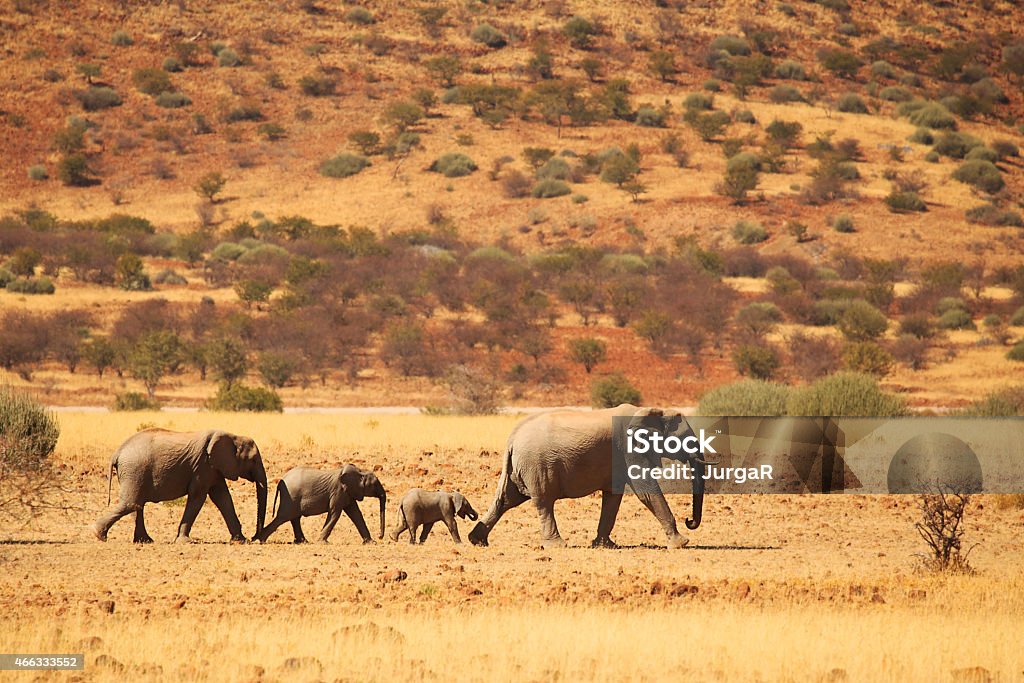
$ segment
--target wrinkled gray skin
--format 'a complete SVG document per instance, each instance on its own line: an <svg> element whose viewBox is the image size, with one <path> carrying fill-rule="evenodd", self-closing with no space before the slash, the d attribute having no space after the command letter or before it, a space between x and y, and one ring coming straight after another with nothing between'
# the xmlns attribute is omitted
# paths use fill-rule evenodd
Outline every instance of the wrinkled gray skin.
<svg viewBox="0 0 1024 683"><path fill-rule="evenodd" d="M275 496L276 517L254 539L262 543L282 525L290 522L294 531L295 543L307 542L300 524L300 518L328 513L318 541L325 543L343 512L347 515L356 527L364 543L374 543L357 503L368 496L379 498L380 510L380 538L384 537L386 493L382 484L373 473L359 470L356 466L350 464L338 470L325 471L304 467L290 469L279 482Z"/></svg>
<svg viewBox="0 0 1024 683"><path fill-rule="evenodd" d="M113 454L108 473L108 508L112 476L116 472L119 482L119 501L93 524L92 529L99 540L105 541L110 527L123 516L135 512L135 529L133 539L134 543L149 543L153 541L145 529L144 507L146 503L172 500L187 496L184 512L177 533L177 542L191 542L190 531L207 497L211 499L222 515L234 542L245 542L245 538L226 482L240 478L256 483L257 509L256 534L263 530L267 498L267 478L259 449L251 438L216 430L186 433L157 429L148 429L131 436Z"/></svg>
<svg viewBox="0 0 1024 683"><path fill-rule="evenodd" d="M409 542L414 545L417 541L417 530L422 525L422 531L419 537L419 544L425 542L434 524L439 521L443 521L449 531L454 542L458 544L462 543L458 530L456 516L476 521L479 516L464 496L458 492L434 492L416 488L405 493L399 504L397 526L390 532L390 538L396 542L402 532L409 530Z"/></svg>
<svg viewBox="0 0 1024 683"><path fill-rule="evenodd" d="M505 459L494 502L484 517L470 533L469 540L476 545L488 545L488 534L506 511L530 500L539 514L542 543L546 547L561 547L566 544L559 534L553 510L556 499L583 497L597 491L602 491L602 507L594 547L616 547L610 537L623 496L613 489L613 417L631 417L631 428L653 418L664 416L668 418L665 434L682 437L693 433L679 412L623 404L615 408L591 411L557 411L531 416L518 423L508 440ZM656 481L644 489L635 491L638 498L661 523L671 548L684 547L689 540L678 531L675 519ZM693 518L686 521L688 529L696 529L701 522L704 488L704 462L691 458L695 473L693 496ZM635 460L615 463L616 468L636 463L646 466L653 464L634 454Z"/></svg>

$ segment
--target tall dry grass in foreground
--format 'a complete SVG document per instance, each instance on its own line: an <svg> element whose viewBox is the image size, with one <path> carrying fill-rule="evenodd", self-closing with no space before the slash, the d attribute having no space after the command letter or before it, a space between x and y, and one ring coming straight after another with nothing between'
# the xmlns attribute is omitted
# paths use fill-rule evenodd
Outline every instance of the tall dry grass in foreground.
<svg viewBox="0 0 1024 683"><path fill-rule="evenodd" d="M1020 642L1006 635L1022 631L1024 616L1018 611L999 614L962 614L934 606L921 610L866 607L779 606L771 611L737 604L685 605L650 608L552 606L402 611L386 610L334 615L313 609L311 616L276 615L260 622L212 614L199 619L185 610L177 616L149 619L110 616L50 621L23 614L3 617L5 651L81 652L81 642L99 635L86 649L86 674L89 680L208 680L227 681L276 680L408 681L426 680L615 681L686 680L756 681L760 680L894 681L981 680L959 670L981 667L1005 680L1016 680L1024 663ZM34 675L24 674L14 680L32 680Z"/></svg>

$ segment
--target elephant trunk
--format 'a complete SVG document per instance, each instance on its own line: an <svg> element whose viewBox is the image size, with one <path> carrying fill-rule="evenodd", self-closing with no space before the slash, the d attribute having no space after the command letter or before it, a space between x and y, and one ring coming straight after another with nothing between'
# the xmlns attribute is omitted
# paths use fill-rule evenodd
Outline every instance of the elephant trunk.
<svg viewBox="0 0 1024 683"><path fill-rule="evenodd" d="M376 495L379 499L380 534L379 535L379 539L383 539L385 534L385 523L386 493L382 484L378 483L377 488Z"/></svg>
<svg viewBox="0 0 1024 683"><path fill-rule="evenodd" d="M704 477L705 471L705 463L701 460L695 459L693 464L694 470L694 477L692 487L692 508L693 517L685 520L686 527L691 530L697 529L701 523L705 483Z"/></svg>
<svg viewBox="0 0 1024 683"><path fill-rule="evenodd" d="M256 530L254 538L259 536L263 530L265 521L268 493L267 476L261 458L255 459L253 481L255 482L257 499L257 513Z"/></svg>

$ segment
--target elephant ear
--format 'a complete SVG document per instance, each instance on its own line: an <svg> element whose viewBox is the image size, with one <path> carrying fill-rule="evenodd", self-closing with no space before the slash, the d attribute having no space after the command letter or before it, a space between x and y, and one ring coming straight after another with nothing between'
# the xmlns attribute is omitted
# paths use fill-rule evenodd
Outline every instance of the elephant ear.
<svg viewBox="0 0 1024 683"><path fill-rule="evenodd" d="M464 496L459 492L454 492L452 496L455 508L455 514L460 514L464 508L466 504L466 500Z"/></svg>
<svg viewBox="0 0 1024 683"><path fill-rule="evenodd" d="M682 413L677 410L670 409L663 412L663 418L667 434L675 434L681 428L685 433L689 428Z"/></svg>
<svg viewBox="0 0 1024 683"><path fill-rule="evenodd" d="M210 433L207 443L206 452L212 467L227 479L234 481L238 478L240 471L238 459L238 449L233 435L220 431L215 431Z"/></svg>
<svg viewBox="0 0 1024 683"><path fill-rule="evenodd" d="M363 474L358 468L353 465L349 464L342 469L339 477L341 481L342 488L351 496L353 500L360 501L364 500Z"/></svg>
<svg viewBox="0 0 1024 683"><path fill-rule="evenodd" d="M643 407L634 412L633 416L629 423L629 427L634 428L645 425L652 426L657 420L663 416L663 412L660 408L650 407Z"/></svg>

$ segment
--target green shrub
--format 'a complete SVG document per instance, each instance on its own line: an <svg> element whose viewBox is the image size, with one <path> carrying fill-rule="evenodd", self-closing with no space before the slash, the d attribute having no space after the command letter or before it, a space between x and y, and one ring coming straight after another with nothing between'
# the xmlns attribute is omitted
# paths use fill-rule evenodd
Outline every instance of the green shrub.
<svg viewBox="0 0 1024 683"><path fill-rule="evenodd" d="M55 293L55 286L51 279L45 276L41 276L37 278L17 278L7 283L6 288L9 292L22 294L37 295L51 295Z"/></svg>
<svg viewBox="0 0 1024 683"><path fill-rule="evenodd" d="M732 230L732 235L735 240L741 244L754 244L762 242L766 240L768 236L767 232L763 226L758 222L741 220L736 223Z"/></svg>
<svg viewBox="0 0 1024 683"><path fill-rule="evenodd" d="M757 171L761 171L761 160L756 154L749 152L739 152L732 157L727 161L726 168L727 172L732 171L746 170Z"/></svg>
<svg viewBox="0 0 1024 683"><path fill-rule="evenodd" d="M898 192L895 188L885 199L886 203L891 211L898 213L905 212L923 212L927 210L925 202L914 192Z"/></svg>
<svg viewBox="0 0 1024 683"><path fill-rule="evenodd" d="M169 109L180 108L191 104L191 99L182 93L176 92L163 92L154 99L155 104L160 107Z"/></svg>
<svg viewBox="0 0 1024 683"><path fill-rule="evenodd" d="M0 289L5 288L8 284L16 279L16 275L8 269L0 266ZM1024 308L1020 310L1024 313Z"/></svg>
<svg viewBox="0 0 1024 683"><path fill-rule="evenodd" d="M565 182L555 179L544 179L536 183L531 190L531 196L535 198L553 198L570 194L571 188Z"/></svg>
<svg viewBox="0 0 1024 683"><path fill-rule="evenodd" d="M739 123L756 124L757 120L752 111L748 109L736 111L734 115L734 120Z"/></svg>
<svg viewBox="0 0 1024 683"><path fill-rule="evenodd" d="M774 67L774 74L776 78L801 81L806 80L807 76L804 66L800 63L794 60L785 60Z"/></svg>
<svg viewBox="0 0 1024 683"><path fill-rule="evenodd" d="M982 141L975 137L965 133L947 132L940 137L934 144L933 151L943 156L961 159L965 157L973 149L983 145Z"/></svg>
<svg viewBox="0 0 1024 683"><path fill-rule="evenodd" d="M744 38L734 35L723 35L715 38L710 44L709 51L713 53L723 51L733 56L743 56L748 55L752 52L750 46Z"/></svg>
<svg viewBox="0 0 1024 683"><path fill-rule="evenodd" d="M225 47L217 52L217 61L219 66L224 67L236 67L242 64L242 60L239 54L232 49L227 47Z"/></svg>
<svg viewBox="0 0 1024 683"><path fill-rule="evenodd" d="M456 152L451 152L443 155L434 161L429 168L430 171L436 172L450 178L461 177L468 175L477 169L475 162L468 156L462 153Z"/></svg>
<svg viewBox="0 0 1024 683"><path fill-rule="evenodd" d="M708 79L702 84L702 88L707 91L712 93L721 91L721 83L716 79Z"/></svg>
<svg viewBox="0 0 1024 683"><path fill-rule="evenodd" d="M899 107L899 113L907 117L910 123L917 126L922 126L934 129L956 129L956 119L948 109L940 103L916 101L906 102Z"/></svg>
<svg viewBox="0 0 1024 683"><path fill-rule="evenodd" d="M734 383L718 386L702 395L699 400L698 413L703 416L762 416L769 417L785 415L790 389L782 384L752 379L745 379Z"/></svg>
<svg viewBox="0 0 1024 683"><path fill-rule="evenodd" d="M483 44L491 48L500 48L505 46L507 42L506 37L497 29L488 23L483 23L474 28L470 35L471 39L476 42Z"/></svg>
<svg viewBox="0 0 1024 683"><path fill-rule="evenodd" d="M581 16L574 16L567 21L563 27L563 33L569 38L572 45L578 49L589 49L593 42L593 38L598 32L597 28L592 22Z"/></svg>
<svg viewBox="0 0 1024 683"><path fill-rule="evenodd" d="M324 97L334 95L337 87L337 81L333 76L322 74L312 74L301 77L298 83L300 90L306 95L313 97Z"/></svg>
<svg viewBox="0 0 1024 683"><path fill-rule="evenodd" d="M638 404L642 403L642 396L638 389L632 385L626 377L620 373L616 372L599 378L594 378L591 382L590 390L592 405L596 408L612 408L624 403Z"/></svg>
<svg viewBox="0 0 1024 683"><path fill-rule="evenodd" d="M636 124L643 127L664 127L666 120L665 112L652 106L642 106L638 108L635 118Z"/></svg>
<svg viewBox="0 0 1024 683"><path fill-rule="evenodd" d="M237 106L229 110L225 117L226 122L231 123L246 121L260 121L263 117L261 110L254 104L249 103Z"/></svg>
<svg viewBox="0 0 1024 683"><path fill-rule="evenodd" d="M1011 157L1016 157L1020 156L1019 148L1013 141L1005 139L992 141L991 146L1001 160Z"/></svg>
<svg viewBox="0 0 1024 683"><path fill-rule="evenodd" d="M994 392L960 410L955 413L957 415L977 417L1015 417L1024 415L1024 392L1021 387L1016 386Z"/></svg>
<svg viewBox="0 0 1024 683"><path fill-rule="evenodd" d="M863 299L856 299L848 304L838 318L838 326L841 332L849 339L853 341L866 341L874 339L882 335L888 327L888 320L882 312Z"/></svg>
<svg viewBox="0 0 1024 683"><path fill-rule="evenodd" d="M38 472L45 467L55 448L60 432L59 424L54 414L26 393L14 389L7 385L0 385L0 471L6 474Z"/></svg>
<svg viewBox="0 0 1024 683"><path fill-rule="evenodd" d="M154 398L150 398L145 394L137 392L126 392L115 395L113 410L118 412L137 411L157 411L161 409L160 403Z"/></svg>
<svg viewBox="0 0 1024 683"><path fill-rule="evenodd" d="M563 157L552 157L545 162L536 172L536 179L541 180L549 179L566 180L571 179L572 171L568 163Z"/></svg>
<svg viewBox="0 0 1024 683"><path fill-rule="evenodd" d="M217 393L207 404L207 408L212 411L253 412L283 412L283 403L281 397L273 390L261 387L250 387L240 383L227 384L221 383Z"/></svg>
<svg viewBox="0 0 1024 683"><path fill-rule="evenodd" d="M840 96L836 104L838 111L846 113L868 113L868 108L863 99L857 94L848 92Z"/></svg>
<svg viewBox="0 0 1024 683"><path fill-rule="evenodd" d="M851 233L855 231L855 225L852 217L847 214L843 214L836 217L832 220L831 226L836 232L845 233Z"/></svg>
<svg viewBox="0 0 1024 683"><path fill-rule="evenodd" d="M173 269L164 269L158 273L153 279L154 283L158 284L183 286L188 284L188 280Z"/></svg>
<svg viewBox="0 0 1024 683"><path fill-rule="evenodd" d="M907 102L913 99L913 94L906 88L899 86L888 86L880 91L878 95L880 99L893 102Z"/></svg>
<svg viewBox="0 0 1024 683"><path fill-rule="evenodd" d="M29 179L36 181L42 181L48 179L48 173L46 167L42 165L34 165L29 167L28 174Z"/></svg>
<svg viewBox="0 0 1024 683"><path fill-rule="evenodd" d="M115 90L109 87L101 86L93 86L83 90L76 91L74 94L86 111L97 111L122 105L122 100Z"/></svg>
<svg viewBox="0 0 1024 683"><path fill-rule="evenodd" d="M1015 344L1006 354L1006 358L1010 360L1020 362L1024 361L1024 340Z"/></svg>
<svg viewBox="0 0 1024 683"><path fill-rule="evenodd" d="M934 141L934 137L930 129L925 127L918 127L915 131L908 139L910 141L918 144L931 145Z"/></svg>
<svg viewBox="0 0 1024 683"><path fill-rule="evenodd" d="M978 160L993 163L999 160L999 157L994 150L984 146L977 146L969 151L964 158L969 161Z"/></svg>
<svg viewBox="0 0 1024 683"><path fill-rule="evenodd" d="M845 345L842 354L842 359L845 369L854 372L859 372L880 377L886 375L891 370L894 360L890 353L874 342L855 342Z"/></svg>
<svg viewBox="0 0 1024 683"><path fill-rule="evenodd" d="M713 109L713 97L702 93L690 93L684 100L684 108L689 111L700 110L709 110Z"/></svg>
<svg viewBox="0 0 1024 683"><path fill-rule="evenodd" d="M231 242L224 242L217 245L211 252L211 258L226 261L235 261L247 251L242 245Z"/></svg>
<svg viewBox="0 0 1024 683"><path fill-rule="evenodd" d="M994 203L990 202L985 204L968 209L965 213L968 222L990 226L1024 227L1024 219L1019 212L1008 209L1004 210Z"/></svg>
<svg viewBox="0 0 1024 683"><path fill-rule="evenodd" d="M360 7L354 7L345 12L345 20L351 23L361 25L369 25L374 23L375 21L374 15L367 9Z"/></svg>
<svg viewBox="0 0 1024 683"><path fill-rule="evenodd" d="M122 30L117 30L112 34L111 41L112 45L123 47L132 45L134 42L129 34Z"/></svg>
<svg viewBox="0 0 1024 683"><path fill-rule="evenodd" d="M132 76L132 82L139 91L151 96L156 96L165 92L169 92L174 90L172 83L166 71L155 68L141 68L134 70Z"/></svg>
<svg viewBox="0 0 1024 683"><path fill-rule="evenodd" d="M989 161L971 160L965 162L953 172L952 177L957 180L971 185L991 195L998 192L1006 185L997 167Z"/></svg>
<svg viewBox="0 0 1024 683"><path fill-rule="evenodd" d="M180 72L183 70L183 65L180 59L174 56L167 56L162 63L162 70L173 73Z"/></svg>
<svg viewBox="0 0 1024 683"><path fill-rule="evenodd" d="M367 167L371 165L368 159L359 155L346 153L342 153L325 161L321 164L319 169L321 174L328 177L337 178L344 178L357 174Z"/></svg>
<svg viewBox="0 0 1024 683"><path fill-rule="evenodd" d="M734 352L733 357L735 366L740 375L749 376L755 379L764 380L770 379L781 365L781 361L776 350L768 346L749 344L739 345Z"/></svg>
<svg viewBox="0 0 1024 683"><path fill-rule="evenodd" d="M798 89L790 85L780 84L771 89L769 96L770 100L776 103L799 102L803 102L804 98Z"/></svg>
<svg viewBox="0 0 1024 683"><path fill-rule="evenodd" d="M924 156L924 160L930 163L938 163L940 160L940 155L932 149Z"/></svg>
<svg viewBox="0 0 1024 683"><path fill-rule="evenodd" d="M268 141L276 141L282 139L286 136L286 129L277 123L269 122L258 125L256 129L256 133Z"/></svg>
<svg viewBox="0 0 1024 683"><path fill-rule="evenodd" d="M792 390L787 405L787 414L795 416L889 417L901 416L907 414L907 409L901 398L883 391L875 378L864 374L848 372L841 372L821 379L809 386Z"/></svg>
<svg viewBox="0 0 1024 683"><path fill-rule="evenodd" d="M863 63L854 53L836 48L823 48L817 52L819 60L824 67L838 76L844 78L852 78Z"/></svg>
<svg viewBox="0 0 1024 683"><path fill-rule="evenodd" d="M888 62L884 60L877 60L871 64L870 69L872 76L879 78L895 79L896 75L896 72L893 66Z"/></svg>
<svg viewBox="0 0 1024 683"><path fill-rule="evenodd" d="M260 355L257 364L257 368L264 382L272 388L281 388L285 386L297 370L296 364L289 355L271 352L265 352Z"/></svg>
<svg viewBox="0 0 1024 683"><path fill-rule="evenodd" d="M938 319L937 323L938 327L944 329L962 330L966 329L971 330L977 329L971 317L970 313L963 309L950 309L942 313Z"/></svg>

